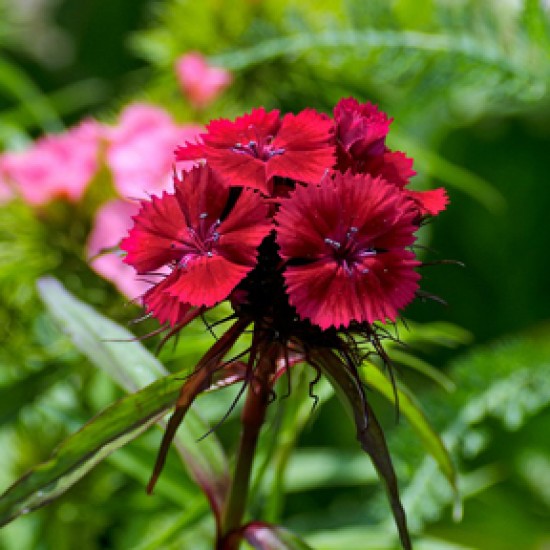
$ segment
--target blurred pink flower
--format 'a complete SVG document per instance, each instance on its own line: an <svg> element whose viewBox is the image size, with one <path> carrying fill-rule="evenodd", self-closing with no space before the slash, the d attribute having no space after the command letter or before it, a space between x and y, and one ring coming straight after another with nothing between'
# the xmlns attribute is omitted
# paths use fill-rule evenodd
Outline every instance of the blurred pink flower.
<svg viewBox="0 0 550 550"><path fill-rule="evenodd" d="M132 216L137 214L139 210L139 204L116 199L105 204L97 211L92 231L88 239L87 249L91 267L102 277L112 282L120 292L129 298L134 299L140 296L152 285L137 278L134 269L123 262L123 257L113 252L94 257L102 251L118 246L119 242L126 236L127 232L133 225Z"/></svg>
<svg viewBox="0 0 550 550"><path fill-rule="evenodd" d="M176 125L170 115L161 108L141 103L137 103L127 107L121 114L118 125L111 128L108 132L109 143L106 155L106 161L112 172L116 190L123 198L143 198L150 194L156 194L172 188L172 168L175 162L174 151L176 146L197 137L203 129L197 125ZM185 163L178 163L177 168L188 169L193 166L192 161Z"/></svg>
<svg viewBox="0 0 550 550"><path fill-rule="evenodd" d="M102 125L92 120L86 120L79 125L61 134L45 136L37 140L33 146L23 152L7 152L2 156L3 171L6 178L29 204L42 205L57 197L61 197L75 203L80 200L98 168L98 158L99 144L102 134Z"/></svg>
<svg viewBox="0 0 550 550"><path fill-rule="evenodd" d="M176 62L175 67L178 80L183 92L187 97L192 105L198 108L204 107L210 103L226 88L232 83L232 75L225 69L208 65L204 56L197 52L190 52L180 57Z"/></svg>

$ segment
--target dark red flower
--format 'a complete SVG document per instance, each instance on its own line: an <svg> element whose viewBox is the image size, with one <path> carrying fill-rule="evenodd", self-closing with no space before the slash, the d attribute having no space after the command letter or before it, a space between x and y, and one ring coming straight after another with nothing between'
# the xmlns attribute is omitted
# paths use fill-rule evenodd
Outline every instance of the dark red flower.
<svg viewBox="0 0 550 550"><path fill-rule="evenodd" d="M175 176L175 194L163 193L161 197L154 197L148 202L143 203L140 211L134 218L134 226L127 237L121 242L121 248L127 252L125 262L133 266L139 274L149 274L167 265L172 272L144 295L144 302L150 312L161 320L173 324L185 314L190 306L212 306L225 298L256 264L257 248L272 226L267 214L269 208L259 194L251 190L242 190L233 206L229 203L231 190L222 185L217 175L204 165L183 175L182 180Z"/></svg>
<svg viewBox="0 0 550 550"><path fill-rule="evenodd" d="M414 297L420 276L414 269L419 263L412 252L407 249L415 240L417 208L397 187L380 179L365 175L343 174L336 172L333 179L326 178L319 186L298 187L289 199L283 199L276 221L278 225L277 240L281 256L288 262L284 275L290 301L301 318L306 318L323 329L346 327L353 321L372 323L376 321L395 320L399 309L408 304Z"/></svg>
<svg viewBox="0 0 550 550"><path fill-rule="evenodd" d="M379 111L377 106L369 102L361 104L354 98L347 98L339 101L334 110L334 115L337 149L337 168L343 172L350 168L355 172L363 172L361 166L372 157L378 157L385 152L385 141L392 119L388 118L386 113Z"/></svg>
<svg viewBox="0 0 550 550"><path fill-rule="evenodd" d="M232 121L221 119L211 122L207 127L207 133L201 135L202 143L188 143L176 150L176 160L194 160L205 159L209 166L221 176L225 184L231 186L242 186L260 190L267 195L272 194L272 178L276 176L295 180L306 183L316 183L334 163L334 148L332 144L332 123L329 118L311 109L307 109L296 115L288 114L281 120L278 110L267 112L261 107Z"/></svg>

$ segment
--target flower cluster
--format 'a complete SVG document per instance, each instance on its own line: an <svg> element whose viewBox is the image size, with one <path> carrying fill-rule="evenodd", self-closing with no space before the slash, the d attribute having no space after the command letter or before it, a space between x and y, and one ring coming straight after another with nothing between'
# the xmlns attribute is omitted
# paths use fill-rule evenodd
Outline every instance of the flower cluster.
<svg viewBox="0 0 550 550"><path fill-rule="evenodd" d="M241 452L252 452L278 378L286 372L290 384L292 366L304 362L329 379L347 399L354 414L358 439L385 482L404 549L412 548L384 436L369 403L358 371L363 359L359 341L366 341L386 361L387 357L380 343L381 323L395 321L402 309L417 295L420 263L412 249L420 223L444 210L447 200L444 189L422 192L407 189L414 172L411 160L404 153L387 148L386 140L391 120L373 105L346 98L337 104L332 118L309 108L295 115L257 108L233 121L222 119L211 122L197 140L185 143L176 149L176 162L194 162L190 171L174 171L174 190L143 201L132 228L119 247L126 252L125 262L154 285L141 296L147 312L169 330L167 338L223 300L231 301L234 324L212 346L183 385L167 428L148 490L152 490L165 461L167 451L176 430L195 398L213 383L229 384L241 381L244 389L249 386L242 416ZM238 480L225 500L225 515L217 514L223 541L242 535L242 496L247 490L238 484L250 475L251 458L237 462ZM237 357L227 359L228 352L248 327L252 327L251 347Z"/></svg>
<svg viewBox="0 0 550 550"><path fill-rule="evenodd" d="M419 264L412 249L416 231L423 220L444 210L447 200L443 189L421 192L407 189L412 174L412 160L399 151L391 151L385 143L391 120L371 103L361 104L352 98L339 101L332 119L309 108L295 115L257 109L232 121L222 119L211 122L198 141L185 143L176 150L176 161L196 161L194 169L174 175L175 191L143 203L128 237L120 245L127 253L125 261L141 275L158 276L158 269L164 269L159 282L142 298L149 313L174 327L185 325L191 311L207 309L228 298L238 315L246 315L256 322L268 323L275 332L284 333L289 326L310 324L321 329L344 329L356 324L395 321L401 309L414 298L420 277L415 269Z"/></svg>

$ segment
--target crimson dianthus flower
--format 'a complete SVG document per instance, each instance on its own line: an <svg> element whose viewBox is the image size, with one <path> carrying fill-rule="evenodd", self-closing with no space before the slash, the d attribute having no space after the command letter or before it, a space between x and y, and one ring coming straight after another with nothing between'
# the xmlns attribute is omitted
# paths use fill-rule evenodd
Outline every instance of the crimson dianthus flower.
<svg viewBox="0 0 550 550"><path fill-rule="evenodd" d="M336 133L337 155L337 168L343 172L349 169L360 172L359 165L370 158L382 155L385 151L385 141L392 120L383 111L379 111L377 106L369 102L361 104L354 98L347 98L339 101L334 110L334 117Z"/></svg>
<svg viewBox="0 0 550 550"><path fill-rule="evenodd" d="M221 119L213 121L207 126L207 133L201 134L202 143L187 143L175 151L177 161L204 159L211 168L216 171L228 186L242 186L260 190L268 196L272 193L273 177L288 178L305 183L316 183L334 163L334 147L332 143L333 122L325 115L321 115L312 109L306 109L296 115L288 114L281 119L278 110L267 112L261 107L232 121Z"/></svg>
<svg viewBox="0 0 550 550"><path fill-rule="evenodd" d="M134 218L134 226L127 237L121 242L121 248L127 252L125 262L133 266L139 274L151 274L163 267L168 268L171 273L144 295L144 305L160 320L175 325L192 305L210 307L229 296L231 291L256 264L257 248L271 228L265 201L254 190L242 190L236 199L228 188L221 184L219 177L206 166L200 166L183 175L181 179L175 174L175 194L164 193L142 204L141 210Z"/></svg>
<svg viewBox="0 0 550 550"><path fill-rule="evenodd" d="M415 242L415 205L394 186L379 178L375 179L368 175L348 174L335 173L333 179L326 178L320 185L297 188L290 198L284 200L276 219L278 225L277 238L280 254L288 264L284 273L290 303L296 308L297 313L323 329L349 326L352 321L372 323L378 321L395 320L399 310L412 300L418 287L419 274L413 269L419 265L412 252L406 248Z"/></svg>
<svg viewBox="0 0 550 550"><path fill-rule="evenodd" d="M427 215L435 215L444 210L448 202L448 198L444 189L440 188L432 191L412 191L405 188L416 173L413 167L413 160L400 151L393 151L386 146L385 141L392 119L370 102L360 104L355 98L347 98L339 101L334 110L334 117L337 159L336 168L342 172L350 170L354 173L369 174L374 177L380 177L403 190L404 194L413 200L417 210L417 222Z"/></svg>
<svg viewBox="0 0 550 550"><path fill-rule="evenodd" d="M276 381L286 372L290 390L293 366L301 362L313 366L318 376L325 375L352 406L359 441L384 479L404 549L411 549L404 512L400 503L395 475L381 428L370 405L359 374L366 353L376 352L387 366L391 364L380 340L390 334L378 324L393 321L418 292L419 263L412 249L420 222L444 209L447 199L444 189L422 192L406 188L414 173L412 160L402 152L389 150L385 142L391 119L371 103L361 104L350 98L337 104L333 120L310 109L280 118L279 112L257 109L232 121L222 119L211 122L199 143L188 143L177 150L176 160L201 161L191 172L175 178L175 191L143 203L130 233L120 246L128 253L125 259L140 274L161 279L142 296L147 312L172 328L167 338L200 314L224 299L231 301L233 325L211 346L182 387L164 436L148 491L152 490L165 462L170 443L195 398L218 377L222 384L244 383L239 396L249 387L242 417L244 428L240 449L246 453L252 452L268 406L276 396ZM232 485L229 495L207 491L219 526L217 548L245 536L241 509L237 518L228 514L241 487ZM247 330L252 333L249 349L228 359L231 348ZM236 480L249 476L251 457L237 464Z"/></svg>

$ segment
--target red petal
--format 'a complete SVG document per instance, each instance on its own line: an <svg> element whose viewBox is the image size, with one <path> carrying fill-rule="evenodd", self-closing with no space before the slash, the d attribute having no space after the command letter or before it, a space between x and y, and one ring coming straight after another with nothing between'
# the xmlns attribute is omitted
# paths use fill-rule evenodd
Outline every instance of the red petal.
<svg viewBox="0 0 550 550"><path fill-rule="evenodd" d="M173 272L169 276L146 292L142 300L147 312L152 314L161 324L168 323L173 327L182 321L192 308L190 304L179 301L178 299L168 294L167 289L174 281L176 276Z"/></svg>
<svg viewBox="0 0 550 550"><path fill-rule="evenodd" d="M184 174L182 179L175 178L175 195L165 194L160 198L156 197L144 204L135 220L135 226L121 245L129 253L125 260L143 273L167 264L174 270L169 276L146 294L144 301L150 312L163 322L176 323L190 306L211 306L227 297L234 288L256 264L257 248L271 229L271 221L268 216L268 205L259 193L249 190L241 191L231 209L227 212L230 190L223 186L217 175L207 166L199 166Z"/></svg>
<svg viewBox="0 0 550 550"><path fill-rule="evenodd" d="M275 176L286 177L306 183L317 183L332 166L335 160L335 152L332 140L333 123L327 116L318 113L312 109L306 109L297 115L287 114L284 118L279 132L273 141L273 148L285 150L282 154L274 156L268 160L267 174L268 178Z"/></svg>
<svg viewBox="0 0 550 550"><path fill-rule="evenodd" d="M267 216L268 206L258 193L251 190L244 190L229 214L217 229L220 236L209 255L197 256L185 266L176 270L177 278L170 286L169 293L180 301L199 306L211 306L226 298L234 288L256 264L258 246L271 229L271 223ZM204 191L201 196L208 202L208 192ZM193 187L200 190L200 185Z"/></svg>
<svg viewBox="0 0 550 550"><path fill-rule="evenodd" d="M180 232L186 226L197 229L202 225L211 225L220 218L226 206L229 194L229 190L224 186L220 178L207 166L199 166L182 175L182 179L175 177L175 195L181 212L183 216L183 223L180 227Z"/></svg>
<svg viewBox="0 0 550 550"><path fill-rule="evenodd" d="M354 161L365 161L372 155L378 156L384 153L384 143L392 121L383 111L379 111L377 106L368 102L360 105L354 98L349 98L339 101L334 110L334 115L338 147L344 151L339 151L341 159L347 158L345 153L349 153L351 162L349 166L352 166ZM341 169L348 166L341 166Z"/></svg>
<svg viewBox="0 0 550 550"><path fill-rule="evenodd" d="M408 157L403 153L399 151L388 151L382 156L372 158L366 163L363 171L374 176L380 176L387 181L401 188L405 187L416 173L413 168L413 159Z"/></svg>
<svg viewBox="0 0 550 550"><path fill-rule="evenodd" d="M268 216L269 206L255 191L244 189L237 202L228 216L219 227L220 239L217 249L219 253L233 262L252 268L256 264L257 248L272 229L272 224Z"/></svg>
<svg viewBox="0 0 550 550"><path fill-rule="evenodd" d="M449 201L445 188L438 188L434 190L424 191L417 191L407 190L407 195L419 205L420 211L422 216L428 215L435 216L445 209Z"/></svg>
<svg viewBox="0 0 550 550"><path fill-rule="evenodd" d="M235 152L229 149L224 149L208 148L207 153L207 158L210 165L223 179L225 185L232 186L243 186L262 191L265 194L270 194L266 173L266 163L260 159L244 154Z"/></svg>
<svg viewBox="0 0 550 550"><path fill-rule="evenodd" d="M122 240L120 247L128 253L123 262L133 266L139 274L153 271L177 259L178 253L171 249L171 245L177 238L181 228L186 226L185 221L175 196L164 192L161 197L152 197L150 202L143 201L139 213L133 217L134 226L130 231L128 237Z"/></svg>
<svg viewBox="0 0 550 550"><path fill-rule="evenodd" d="M178 268L174 273L176 277L166 292L180 302L186 302L193 305L210 307L227 298L231 291L246 275L253 267L238 265L219 255L210 257L200 256L185 268Z"/></svg>
<svg viewBox="0 0 550 550"><path fill-rule="evenodd" d="M352 276L335 262L323 261L300 267L288 267L284 275L288 287L289 301L296 309L301 318L307 319L324 329L331 327L346 327L353 321L372 323L376 321L395 321L399 309L408 304L414 297L420 275L413 270L419 264L410 251L384 253L364 276Z"/></svg>
<svg viewBox="0 0 550 550"><path fill-rule="evenodd" d="M206 158L205 147L203 143L196 143L186 142L185 144L176 148L175 153L175 161L193 161ZM203 138L205 134L201 134L200 137Z"/></svg>
<svg viewBox="0 0 550 550"><path fill-rule="evenodd" d="M204 143L210 147L224 149L234 147L238 142L243 144L253 141L257 142L270 136L274 136L278 131L281 123L278 110L266 112L264 108L257 108L248 113L236 118L234 122L227 119L222 119L211 121L207 126L208 133L204 135Z"/></svg>

